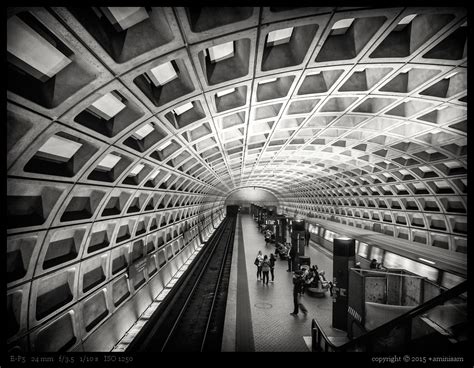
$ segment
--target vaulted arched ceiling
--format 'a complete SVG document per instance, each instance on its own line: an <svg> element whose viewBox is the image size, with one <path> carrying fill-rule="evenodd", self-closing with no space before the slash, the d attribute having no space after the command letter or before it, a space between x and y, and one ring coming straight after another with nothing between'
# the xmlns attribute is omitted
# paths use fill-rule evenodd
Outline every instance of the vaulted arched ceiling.
<svg viewBox="0 0 474 368"><path fill-rule="evenodd" d="M122 236L128 235L127 242L152 236L156 244L161 231L179 237L185 223L196 224L222 208L226 195L239 188L263 187L276 194L283 209L377 231L396 237L457 252L466 252L467 138L467 17L465 8L418 7L370 8L359 7L251 8L9 8L7 21L8 89L7 93L8 251L11 256L8 288L29 288L33 281L69 266L99 259L105 249L118 249ZM29 324L21 325L11 341L42 323L31 316ZM95 256L92 248L105 237L110 243ZM61 250L65 243L73 245L70 252ZM52 268L44 267L44 259L52 261Z"/></svg>

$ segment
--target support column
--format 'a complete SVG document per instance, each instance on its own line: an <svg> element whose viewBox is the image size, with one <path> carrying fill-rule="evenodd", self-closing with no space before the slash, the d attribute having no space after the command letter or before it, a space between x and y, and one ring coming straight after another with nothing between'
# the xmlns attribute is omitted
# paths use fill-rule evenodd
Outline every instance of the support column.
<svg viewBox="0 0 474 368"><path fill-rule="evenodd" d="M355 240L348 238L334 238L333 241L333 310L332 319L332 327L347 331L348 296L349 294L349 268L354 267L355 263Z"/></svg>

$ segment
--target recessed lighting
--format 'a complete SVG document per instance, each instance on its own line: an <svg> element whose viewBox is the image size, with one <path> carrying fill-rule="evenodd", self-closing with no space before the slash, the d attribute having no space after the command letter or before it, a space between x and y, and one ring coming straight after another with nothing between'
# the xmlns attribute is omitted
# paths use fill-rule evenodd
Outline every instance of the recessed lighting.
<svg viewBox="0 0 474 368"><path fill-rule="evenodd" d="M154 129L154 127L152 123L149 123L143 126L132 134L133 137L139 140L141 140L150 134Z"/></svg>
<svg viewBox="0 0 474 368"><path fill-rule="evenodd" d="M234 88L230 88L232 89L228 89L218 92L217 93L217 97L221 97L228 94L233 93L236 89Z"/></svg>
<svg viewBox="0 0 474 368"><path fill-rule="evenodd" d="M8 61L35 78L43 82L48 80L53 77L71 63L71 60L64 55L38 33L16 16L13 16L7 20L7 41Z"/></svg>
<svg viewBox="0 0 474 368"><path fill-rule="evenodd" d="M118 31L122 31L126 30L148 18L149 18L147 11L142 7L102 7L100 8L108 20L114 27Z"/></svg>
<svg viewBox="0 0 474 368"><path fill-rule="evenodd" d="M457 74L458 74L458 71L453 71L455 72L452 72L443 77L444 79L448 79L452 77Z"/></svg>
<svg viewBox="0 0 474 368"><path fill-rule="evenodd" d="M234 54L234 43L235 42L232 41L225 43L211 47L207 49L211 62L215 63L224 60L233 56Z"/></svg>
<svg viewBox="0 0 474 368"><path fill-rule="evenodd" d="M293 27L288 27L290 28L281 29L269 32L268 36L267 37L267 45L274 46L286 43L288 43L291 38L293 30Z"/></svg>
<svg viewBox="0 0 474 368"><path fill-rule="evenodd" d="M269 79L257 82L259 83L259 85L270 83L277 81L277 78L272 78L270 79Z"/></svg>
<svg viewBox="0 0 474 368"><path fill-rule="evenodd" d="M107 154L101 161L97 166L96 169L102 171L110 171L121 159L121 157L113 154Z"/></svg>
<svg viewBox="0 0 474 368"><path fill-rule="evenodd" d="M149 176L149 180L151 180L155 179L155 178L160 172L160 170L156 170L154 173Z"/></svg>
<svg viewBox="0 0 474 368"><path fill-rule="evenodd" d="M418 257L418 259L427 263L435 265L433 264L437 264L435 262L428 260L427 260L423 258Z"/></svg>
<svg viewBox="0 0 474 368"><path fill-rule="evenodd" d="M347 18L338 21L332 26L331 35L342 35L346 33L346 32L352 24L354 20L354 18Z"/></svg>
<svg viewBox="0 0 474 368"><path fill-rule="evenodd" d="M111 93L107 93L107 94L103 96L94 102L88 109L92 112L105 120L109 120L115 116L127 106L121 102L116 96Z"/></svg>
<svg viewBox="0 0 474 368"><path fill-rule="evenodd" d="M156 87L160 87L173 80L179 77L178 76L171 62L167 62L156 67L146 72L147 75L151 80Z"/></svg>
<svg viewBox="0 0 474 368"><path fill-rule="evenodd" d="M83 145L80 143L69 140L56 135L51 137L41 146L36 154L36 156L61 162L68 162L74 155Z"/></svg>
<svg viewBox="0 0 474 368"><path fill-rule="evenodd" d="M142 164L138 164L138 165L134 167L132 171L130 172L130 176L135 176L146 166Z"/></svg>
<svg viewBox="0 0 474 368"><path fill-rule="evenodd" d="M406 16L398 23L399 25L408 24L418 15L416 14L412 14L407 16Z"/></svg>
<svg viewBox="0 0 474 368"><path fill-rule="evenodd" d="M193 104L190 102L189 102L185 104L178 107L179 108L174 109L175 114L179 116L180 115L189 110L193 108Z"/></svg>
<svg viewBox="0 0 474 368"><path fill-rule="evenodd" d="M157 149L161 151L163 150L169 146L170 144L171 146L172 141L170 140L166 142Z"/></svg>

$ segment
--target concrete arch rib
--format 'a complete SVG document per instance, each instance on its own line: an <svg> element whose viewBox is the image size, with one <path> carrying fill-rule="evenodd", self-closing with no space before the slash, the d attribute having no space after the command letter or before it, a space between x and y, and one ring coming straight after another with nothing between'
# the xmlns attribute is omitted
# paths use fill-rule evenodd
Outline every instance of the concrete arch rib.
<svg viewBox="0 0 474 368"><path fill-rule="evenodd" d="M156 276L166 279L188 252L223 219L225 202L243 188L256 188L275 196L278 208L373 231L388 237L458 255L467 253L467 9L460 7L355 8L341 7L276 8L270 7L212 8L122 8L10 7L7 13L7 254L8 264L9 348L21 351L89 350L112 350L118 337L100 338L108 323L122 336L137 319L130 311L140 311L161 286ZM43 345L41 337L62 330L57 340Z"/></svg>

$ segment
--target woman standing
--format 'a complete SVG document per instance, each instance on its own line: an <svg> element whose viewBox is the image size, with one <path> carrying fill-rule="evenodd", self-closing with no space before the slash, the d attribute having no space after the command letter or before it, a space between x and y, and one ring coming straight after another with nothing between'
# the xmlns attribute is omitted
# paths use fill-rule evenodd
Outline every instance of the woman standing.
<svg viewBox="0 0 474 368"><path fill-rule="evenodd" d="M273 284L274 280L274 271L275 261L276 259L274 254L272 253L270 255L270 260L269 258L270 265L271 281Z"/></svg>
<svg viewBox="0 0 474 368"><path fill-rule="evenodd" d="M268 285L269 277L270 266L270 262L266 254L263 259L262 265L263 279L263 284L264 284Z"/></svg>
<svg viewBox="0 0 474 368"><path fill-rule="evenodd" d="M262 277L262 266L263 258L262 253L263 252L259 251L256 258L254 263L257 267L257 281L261 281L260 280Z"/></svg>

